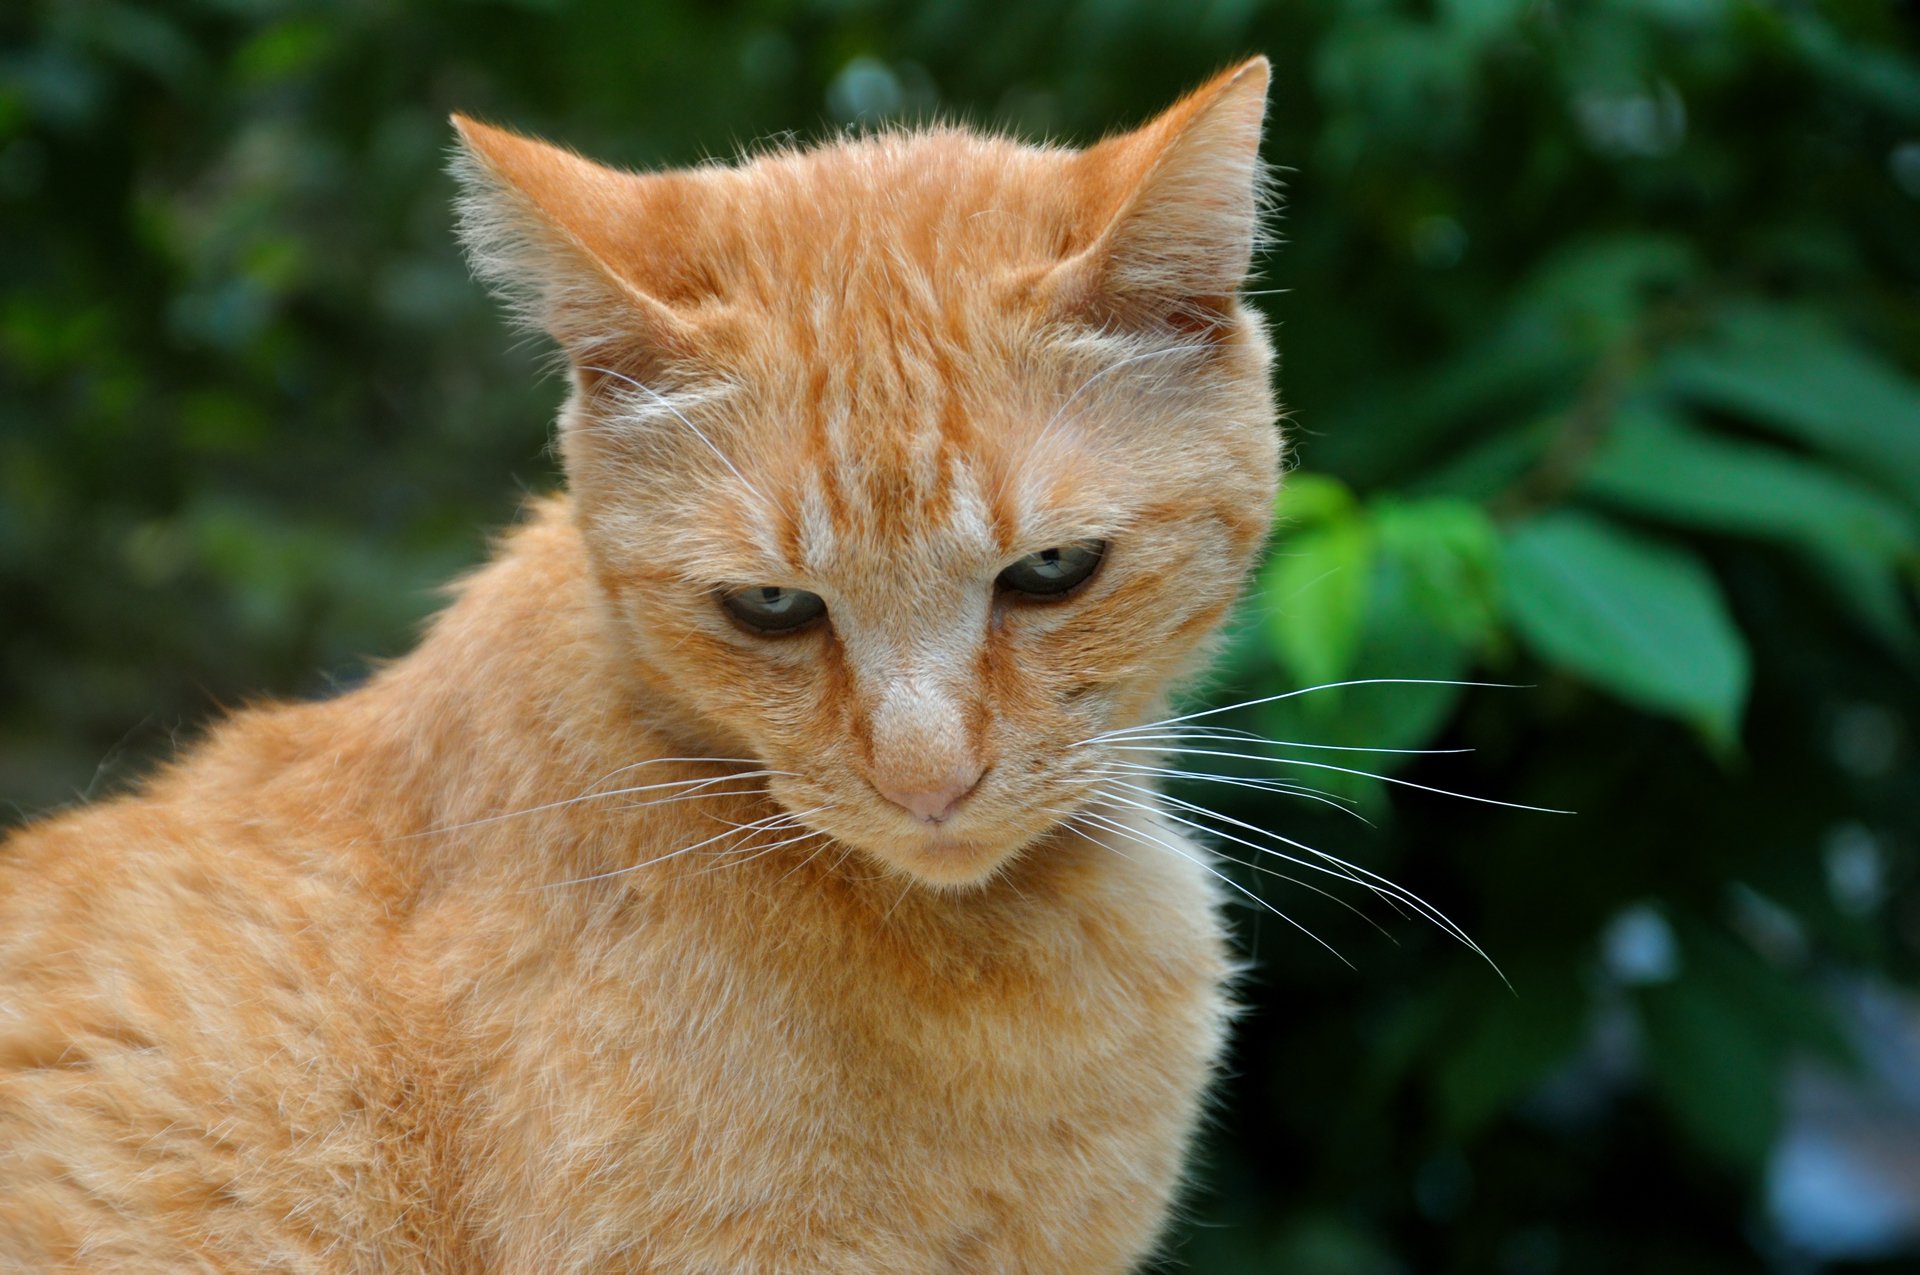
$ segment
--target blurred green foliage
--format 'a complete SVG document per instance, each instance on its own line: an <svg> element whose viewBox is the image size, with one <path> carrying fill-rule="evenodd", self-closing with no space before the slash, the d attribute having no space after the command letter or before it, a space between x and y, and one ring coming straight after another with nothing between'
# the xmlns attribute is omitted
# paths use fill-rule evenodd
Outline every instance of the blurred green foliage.
<svg viewBox="0 0 1920 1275"><path fill-rule="evenodd" d="M1312 693L1217 719L1286 739L1382 748L1475 748L1395 762L1396 796L1358 775L1383 755L1311 752L1287 775L1358 803L1377 828L1249 787L1194 782L1177 794L1387 873L1447 912L1501 965L1514 990L1437 924L1380 913L1394 944L1307 891L1245 879L1354 960L1350 971L1271 916L1245 909L1249 1014L1173 1263L1204 1272L1701 1272L1812 1269L1821 1248L1779 1203L1799 1080L1813 1073L1869 1105L1884 1086L1857 1005L1920 981L1920 632L1920 37L1912 4L1635 0L1611 5L1504 0L1242 0L615 2L26 0L0 14L0 624L0 793L21 817L122 780L223 706L255 693L317 694L407 647L443 579L477 558L524 493L557 481L546 441L560 387L466 278L449 227L445 112L466 109L632 165L684 163L778 131L938 113L1075 139L1142 117L1228 60L1259 49L1276 60L1269 157L1284 168L1286 237L1257 286L1279 329L1297 458L1274 551L1210 689L1224 702L1327 681L1421 677L1519 682L1529 690L1386 684ZM1580 811L1559 817L1440 797L1428 787ZM1193 757L1226 776L1272 776L1256 762ZM1883 1244L1881 1270L1914 1260Z"/></svg>

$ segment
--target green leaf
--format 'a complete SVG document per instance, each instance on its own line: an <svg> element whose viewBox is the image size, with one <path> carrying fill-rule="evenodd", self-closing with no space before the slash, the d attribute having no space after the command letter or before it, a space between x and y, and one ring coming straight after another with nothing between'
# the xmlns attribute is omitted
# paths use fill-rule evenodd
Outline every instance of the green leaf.
<svg viewBox="0 0 1920 1275"><path fill-rule="evenodd" d="M1320 473L1296 472L1287 477L1276 500L1276 514L1283 529L1303 528L1320 523L1356 516L1358 501L1349 487L1338 479Z"/></svg>
<svg viewBox="0 0 1920 1275"><path fill-rule="evenodd" d="M1521 294L1526 303L1558 324L1582 348L1599 350L1619 343L1638 325L1649 294L1656 290L1677 287L1699 271L1696 253L1684 240L1673 236L1641 233L1609 233L1576 240L1556 250L1522 285Z"/></svg>
<svg viewBox="0 0 1920 1275"><path fill-rule="evenodd" d="M1908 610L1907 593L1898 577L1877 559L1837 546L1816 549L1811 552L1819 578L1850 606L1855 616L1893 651L1911 659L1920 655L1920 638Z"/></svg>
<svg viewBox="0 0 1920 1275"><path fill-rule="evenodd" d="M267 27L241 46L232 59L232 72L239 82L250 87L270 86L293 81L310 72L335 51L338 35L333 25L317 19L291 19Z"/></svg>
<svg viewBox="0 0 1920 1275"><path fill-rule="evenodd" d="M1866 485L1792 452L1706 433L1659 409L1644 408L1623 413L1584 478L1583 490L1631 510L1698 527L1827 548L1846 547L1889 561L1920 554L1920 534L1914 515L1897 502Z"/></svg>
<svg viewBox="0 0 1920 1275"><path fill-rule="evenodd" d="M1724 315L1710 343L1676 352L1664 368L1669 383L1691 398L1776 429L1803 442L1849 460L1920 508L1920 385L1811 315L1787 308L1754 305Z"/></svg>
<svg viewBox="0 0 1920 1275"><path fill-rule="evenodd" d="M1448 498L1413 502L1381 501L1375 509L1374 524L1381 553L1404 564L1410 597L1423 616L1467 647L1484 644L1497 629L1498 532L1482 508L1470 502Z"/></svg>
<svg viewBox="0 0 1920 1275"><path fill-rule="evenodd" d="M1658 409L1643 408L1623 414L1584 477L1582 491L1616 506L1683 525L1784 543L1808 553L1819 565L1821 576L1852 606L1860 619L1899 649L1913 650L1915 635L1900 606L1898 576L1902 565L1920 561L1920 530L1913 515L1894 500L1867 485L1790 451L1703 432Z"/></svg>
<svg viewBox="0 0 1920 1275"><path fill-rule="evenodd" d="M1525 980L1528 987L1523 999L1504 995L1478 997L1477 1012L1452 1026L1458 1043L1437 1067L1437 1094L1441 1114L1453 1137L1466 1139L1540 1083L1581 1045L1587 1026L1588 997L1569 972L1550 977L1541 974Z"/></svg>
<svg viewBox="0 0 1920 1275"><path fill-rule="evenodd" d="M1368 748L1418 748L1428 744L1452 716L1463 692L1458 684L1391 683L1322 690L1264 706L1258 716L1259 731L1269 737ZM1374 561L1362 625L1349 674L1356 678L1460 679L1468 671L1468 652L1460 642L1421 613L1405 562L1380 554ZM1382 802L1384 785L1356 774L1320 768L1329 765L1368 771L1391 771L1408 759L1377 752L1364 757L1329 755L1310 768L1314 787L1371 804Z"/></svg>
<svg viewBox="0 0 1920 1275"><path fill-rule="evenodd" d="M1473 44L1480 44L1508 35L1528 10L1524 0L1443 0L1437 7L1437 13L1450 33Z"/></svg>
<svg viewBox="0 0 1920 1275"><path fill-rule="evenodd" d="M1350 670L1364 619L1373 559L1373 536L1370 526L1360 517L1345 517L1283 540L1262 579L1263 598L1268 609L1269 632L1276 650L1294 674L1309 683L1338 681Z"/></svg>
<svg viewBox="0 0 1920 1275"><path fill-rule="evenodd" d="M1386 502L1370 516L1358 512L1284 540L1262 578L1267 637L1294 684L1311 688L1352 678L1460 679L1467 670L1470 650L1492 638L1498 542L1480 510L1464 501L1434 500L1412 503ZM1257 718L1263 732L1274 737L1373 749L1420 748L1444 726L1461 696L1456 685L1395 684L1323 689L1264 707ZM1392 769L1405 760L1383 755L1315 759L1314 786L1368 802L1380 799L1376 781L1338 769Z"/></svg>
<svg viewBox="0 0 1920 1275"><path fill-rule="evenodd" d="M1638 990L1636 999L1651 1078L1675 1121L1701 1148L1740 1172L1757 1173L1769 1150L1782 1118L1776 1055L1766 1038L1757 1035L1745 1014L1709 978L1689 972L1673 982Z"/></svg>
<svg viewBox="0 0 1920 1275"><path fill-rule="evenodd" d="M1709 571L1678 546L1633 535L1601 519L1568 509L1542 516L1513 530L1504 549L1504 609L1522 637L1542 658L1588 678L1629 702L1690 721L1720 745L1729 745L1735 736L1749 683L1748 655Z"/></svg>
<svg viewBox="0 0 1920 1275"><path fill-rule="evenodd" d="M1484 502L1496 499L1521 482L1552 445L1561 428L1561 419L1552 416L1534 419L1525 424L1501 430L1485 440L1464 447L1408 484L1405 490L1418 495L1441 495Z"/></svg>

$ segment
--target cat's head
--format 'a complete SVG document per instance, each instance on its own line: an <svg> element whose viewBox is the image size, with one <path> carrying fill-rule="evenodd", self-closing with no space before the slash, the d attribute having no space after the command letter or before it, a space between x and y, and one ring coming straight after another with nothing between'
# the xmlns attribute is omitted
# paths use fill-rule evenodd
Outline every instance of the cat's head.
<svg viewBox="0 0 1920 1275"><path fill-rule="evenodd" d="M1259 135L1269 68L1258 58L1223 74L1147 125L1084 150L1032 146L952 128L883 133L695 169L642 175L609 170L563 150L461 119L464 233L478 271L562 344L573 378L560 438L581 528L611 615L650 691L699 728L690 734L775 769L774 796L806 822L929 884L976 883L1082 803L1114 755L1081 742L1153 710L1223 619L1266 535L1280 460L1265 330L1239 296L1258 235Z"/></svg>

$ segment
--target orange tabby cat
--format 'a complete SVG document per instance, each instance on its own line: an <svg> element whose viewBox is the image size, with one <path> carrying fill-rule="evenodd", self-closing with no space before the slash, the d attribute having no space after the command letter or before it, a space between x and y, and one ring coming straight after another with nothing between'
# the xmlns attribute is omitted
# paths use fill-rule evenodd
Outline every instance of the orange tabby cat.
<svg viewBox="0 0 1920 1275"><path fill-rule="evenodd" d="M95 1271L1121 1272L1153 1249L1225 1034L1230 957L1201 854L1145 805L1085 816L1108 755L1094 735L1151 719L1227 610L1269 524L1279 451L1264 329L1237 295L1254 247L1264 60L1220 76L1141 130L1074 152L948 129L880 134L691 170L637 176L461 119L464 230L478 271L562 344L573 373L560 427L570 494L541 502L407 657L342 699L242 711L136 795L30 826L0 848L0 1269Z"/></svg>

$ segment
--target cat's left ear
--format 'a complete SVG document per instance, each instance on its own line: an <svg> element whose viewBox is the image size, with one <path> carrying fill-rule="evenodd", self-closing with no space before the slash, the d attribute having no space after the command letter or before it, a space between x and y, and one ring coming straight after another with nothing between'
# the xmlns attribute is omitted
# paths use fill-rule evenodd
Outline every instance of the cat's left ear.
<svg viewBox="0 0 1920 1275"><path fill-rule="evenodd" d="M1077 156L1072 176L1079 223L1074 250L1049 271L1039 290L1051 308L1104 325L1133 326L1164 324L1197 331L1214 330L1229 314L1250 269L1258 235L1263 173L1258 152L1271 66L1260 56L1226 70L1138 130L1102 142Z"/></svg>
<svg viewBox="0 0 1920 1275"><path fill-rule="evenodd" d="M648 380L665 364L693 358L702 344L699 317L711 287L687 247L698 239L699 201L685 174L634 174L599 165L569 150L456 115L451 118L462 142L451 168L460 185L461 236L476 275L506 299L522 319L549 332L583 371L599 365Z"/></svg>

